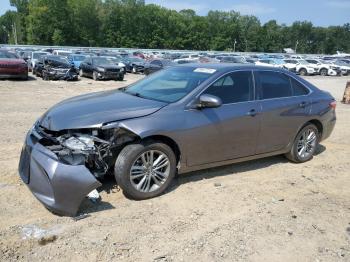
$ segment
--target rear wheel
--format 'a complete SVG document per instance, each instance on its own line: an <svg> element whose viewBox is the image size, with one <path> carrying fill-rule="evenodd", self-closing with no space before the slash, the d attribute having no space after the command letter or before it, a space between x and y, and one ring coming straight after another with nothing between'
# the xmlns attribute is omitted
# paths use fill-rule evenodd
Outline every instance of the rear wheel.
<svg viewBox="0 0 350 262"><path fill-rule="evenodd" d="M286 154L286 157L290 160L297 163L300 163L308 161L312 159L315 152L317 148L319 141L319 134L318 130L316 126L312 124L308 124L301 129L296 137L290 152Z"/></svg>
<svg viewBox="0 0 350 262"><path fill-rule="evenodd" d="M133 199L140 200L151 198L160 195L168 187L175 175L176 171L176 158L174 153L170 147L165 144L153 141L136 144L127 145L120 153L115 164L115 177L119 186L120 186L125 194Z"/></svg>

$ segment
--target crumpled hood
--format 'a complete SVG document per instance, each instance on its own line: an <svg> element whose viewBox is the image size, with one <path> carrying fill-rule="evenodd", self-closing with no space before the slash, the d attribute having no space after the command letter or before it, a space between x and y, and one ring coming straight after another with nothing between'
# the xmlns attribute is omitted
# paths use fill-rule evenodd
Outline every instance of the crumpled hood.
<svg viewBox="0 0 350 262"><path fill-rule="evenodd" d="M167 104L165 103L141 98L116 90L94 93L74 97L63 101L57 104L47 111L39 120L40 125L45 128L53 131L97 127L105 123L122 120L145 116L154 113Z"/></svg>

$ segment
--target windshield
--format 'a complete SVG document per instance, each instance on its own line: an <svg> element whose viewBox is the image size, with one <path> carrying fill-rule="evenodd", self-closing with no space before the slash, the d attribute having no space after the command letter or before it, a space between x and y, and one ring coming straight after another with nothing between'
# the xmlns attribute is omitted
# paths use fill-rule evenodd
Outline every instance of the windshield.
<svg viewBox="0 0 350 262"><path fill-rule="evenodd" d="M93 58L93 63L97 65L114 65L115 62L112 61L111 58L101 57L97 57L99 58Z"/></svg>
<svg viewBox="0 0 350 262"><path fill-rule="evenodd" d="M174 102L182 98L194 89L211 76L211 74L216 71L212 69L207 69L184 67L173 67L159 72L148 77L128 87L125 91L127 93L142 97L147 99L151 99L160 101L170 103Z"/></svg>
<svg viewBox="0 0 350 262"><path fill-rule="evenodd" d="M340 66L349 66L349 65L342 61L338 60L333 63Z"/></svg>

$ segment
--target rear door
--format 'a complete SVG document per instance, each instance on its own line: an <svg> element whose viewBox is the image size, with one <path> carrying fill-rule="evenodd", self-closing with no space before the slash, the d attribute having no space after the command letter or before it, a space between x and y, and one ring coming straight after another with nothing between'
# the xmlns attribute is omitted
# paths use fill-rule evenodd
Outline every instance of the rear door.
<svg viewBox="0 0 350 262"><path fill-rule="evenodd" d="M226 75L219 79L202 93L216 96L222 99L223 105L217 108L191 109L186 112L186 120L189 127L188 155L187 164L192 166L254 155L259 128L259 121L260 117L258 103L254 99L254 84L252 71L237 71Z"/></svg>
<svg viewBox="0 0 350 262"><path fill-rule="evenodd" d="M256 154L272 152L282 150L292 141L301 125L307 121L307 117L311 110L311 102L308 94L310 91L299 81L281 72L275 71L268 71L256 70L254 73L258 95L259 102L261 109L261 128L257 142Z"/></svg>

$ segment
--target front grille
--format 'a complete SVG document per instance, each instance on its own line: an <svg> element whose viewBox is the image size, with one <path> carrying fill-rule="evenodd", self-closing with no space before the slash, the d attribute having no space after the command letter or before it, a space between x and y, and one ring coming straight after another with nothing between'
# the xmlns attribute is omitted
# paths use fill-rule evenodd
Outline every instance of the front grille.
<svg viewBox="0 0 350 262"><path fill-rule="evenodd" d="M106 72L116 73L120 71L120 69L116 68L114 69L106 69Z"/></svg>

